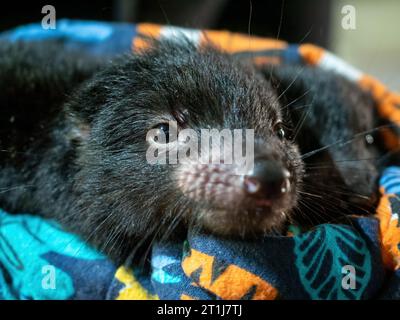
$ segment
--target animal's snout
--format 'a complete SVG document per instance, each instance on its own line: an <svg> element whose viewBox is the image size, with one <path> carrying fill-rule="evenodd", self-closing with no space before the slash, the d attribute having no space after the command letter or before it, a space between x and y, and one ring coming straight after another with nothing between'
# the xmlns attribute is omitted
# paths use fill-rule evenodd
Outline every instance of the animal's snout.
<svg viewBox="0 0 400 320"><path fill-rule="evenodd" d="M290 175L289 171L281 164L274 160L271 160L262 158L260 159L255 159L254 166L243 178L243 188L248 195L259 200L270 201L289 191L290 185L289 179Z"/></svg>
<svg viewBox="0 0 400 320"><path fill-rule="evenodd" d="M288 169L279 159L275 159L273 155L263 156L257 156L254 160L254 165L244 174L237 174L236 166L224 164L207 165L195 163L185 163L176 170L180 190L187 197L199 204L201 209L201 214L194 217L202 222L204 227L216 233L228 235L251 232L266 232L272 226L279 226L286 221L290 211L296 203L296 176L289 173Z"/></svg>

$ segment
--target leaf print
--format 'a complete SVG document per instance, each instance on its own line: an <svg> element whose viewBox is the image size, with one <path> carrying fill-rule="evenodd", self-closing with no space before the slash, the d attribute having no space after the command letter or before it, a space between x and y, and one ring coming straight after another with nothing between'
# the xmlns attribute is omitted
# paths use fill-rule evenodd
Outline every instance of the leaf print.
<svg viewBox="0 0 400 320"><path fill-rule="evenodd" d="M314 231L305 233L295 237L295 246L296 264L303 287L309 294L312 299L345 300L361 299L371 277L371 258L370 253L364 240L355 231L348 227L335 225L326 224L321 226ZM354 266L355 272L355 289L350 289L343 288L342 281L346 274L342 274L342 268L347 265Z"/></svg>

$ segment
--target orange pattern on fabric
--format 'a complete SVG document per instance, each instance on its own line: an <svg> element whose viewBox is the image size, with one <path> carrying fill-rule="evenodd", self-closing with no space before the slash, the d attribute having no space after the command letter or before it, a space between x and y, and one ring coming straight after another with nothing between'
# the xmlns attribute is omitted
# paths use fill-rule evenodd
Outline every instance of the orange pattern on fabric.
<svg viewBox="0 0 400 320"><path fill-rule="evenodd" d="M400 141L399 136L395 133L388 127L389 128L382 128L379 133L382 137L382 139L386 148L389 150L398 151L400 147Z"/></svg>
<svg viewBox="0 0 400 320"><path fill-rule="evenodd" d="M200 46L210 42L219 47L225 51L229 53L233 53L243 51L254 51L276 49L283 49L287 47L287 43L284 41L253 36L248 36L244 34L234 33L226 31L204 31L202 35Z"/></svg>
<svg viewBox="0 0 400 320"><path fill-rule="evenodd" d="M322 58L325 53L325 50L321 48L311 44L304 44L300 46L299 47L299 52L301 56L306 62L307 63L311 65L316 65L320 62Z"/></svg>
<svg viewBox="0 0 400 320"><path fill-rule="evenodd" d="M161 25L152 24L148 23L144 23L142 24L138 24L137 27L137 33L149 37L157 39L159 37L161 29ZM148 43L145 38L139 36L135 36L133 40L132 47L132 51L144 49L148 47Z"/></svg>
<svg viewBox="0 0 400 320"><path fill-rule="evenodd" d="M270 57L258 56L260 57L255 57L251 60L257 65L268 65L266 64L279 65L281 62L281 57Z"/></svg>
<svg viewBox="0 0 400 320"><path fill-rule="evenodd" d="M365 75L359 81L360 86L366 90L370 91L378 103L378 111L380 115L384 118L391 120L392 122L400 125L400 95L394 93L389 91L385 86L371 76Z"/></svg>
<svg viewBox="0 0 400 320"><path fill-rule="evenodd" d="M393 214L391 210L390 199L396 195L387 195L383 194L380 200L379 205L377 209L377 216L380 222L380 228L382 251L382 255L383 261L385 266L391 270L396 270L400 268L400 251L398 246L400 242L400 229L398 226L398 218L393 218ZM385 190L381 190L382 192Z"/></svg>
<svg viewBox="0 0 400 320"><path fill-rule="evenodd" d="M277 298L279 292L273 286L259 277L246 270L234 265L230 265L219 275L213 281L213 269L214 257L200 252L193 249L191 251L191 255L186 257L182 263L182 267L186 275L190 277L196 271L200 270L200 274L198 282L199 286L202 287L223 299L236 300L240 299L246 295L250 290L254 289L254 293L252 299L257 300L273 300Z"/></svg>
<svg viewBox="0 0 400 320"><path fill-rule="evenodd" d="M229 53L232 53L242 51L252 51L276 49L283 49L287 47L287 42L279 40L264 38L253 36L248 36L244 34L228 32L229 31L214 31L204 30L201 35L199 46L207 44L209 42L214 45ZM137 24L137 34L158 39L162 30L163 26L149 23ZM148 47L148 42L142 37L138 36L133 39L132 48L134 50L143 49Z"/></svg>

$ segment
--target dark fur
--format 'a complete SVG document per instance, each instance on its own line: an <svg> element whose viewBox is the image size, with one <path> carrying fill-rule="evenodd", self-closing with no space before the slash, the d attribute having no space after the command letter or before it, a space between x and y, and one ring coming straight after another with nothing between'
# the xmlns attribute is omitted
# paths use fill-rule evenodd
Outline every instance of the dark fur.
<svg viewBox="0 0 400 320"><path fill-rule="evenodd" d="M147 131L182 108L188 109L190 116L187 126L195 128L254 128L261 141L272 141L269 145L291 172L294 186L300 188L303 166L295 145L288 139L282 142L275 139L272 129L274 121L285 116L275 104L279 93L293 74L293 70L282 70L282 74L273 74L283 85L275 91L269 82L268 76L264 77L249 64L239 63L232 57L217 52L210 48L199 52L189 44L158 43L154 49L141 55L125 56L110 64L77 53L65 52L55 45L0 45L0 56L0 191L0 207L11 212L37 213L60 221L67 229L77 233L108 254L117 262L125 261L136 249L171 227L183 211L195 211L196 204L184 198L177 188L170 166L152 166L147 164L145 157L147 146L145 139ZM310 96L318 98L314 108L321 108L323 115L316 109L311 110L311 118L299 132L299 140L303 153L335 140L350 137L365 126L359 122L359 110L352 108L365 98L355 96L343 105L349 95L342 91L356 90L341 79L310 71L304 74L304 79L281 97L290 101L308 87L308 82L312 77L316 84L298 105L309 102ZM373 183L366 172L359 170L354 179L341 167L336 166L325 176L336 178L329 183L333 186L371 195ZM355 148L350 143L345 152L346 158L353 154L355 158L370 154L361 145ZM344 156L341 148L336 148L324 154L333 163ZM291 113L295 123L299 120L296 113ZM338 112L326 111L332 107L338 107ZM320 126L325 129L317 132L311 130ZM360 185L367 186L360 191L356 190ZM293 200L300 189L294 189ZM331 85L338 85L338 90L332 90ZM348 118L349 112L354 109L354 115ZM314 138L310 141L306 140L309 134ZM309 179L314 183L319 177ZM292 125L288 119L284 124Z"/></svg>
<svg viewBox="0 0 400 320"><path fill-rule="evenodd" d="M284 65L277 68L263 68L262 72L266 77L271 78L281 98L282 105L288 105L293 122L300 125L296 133L296 141L300 145L301 151L305 156L306 174L303 180L303 201L300 205L301 211L318 213L301 218L303 223L314 224L324 221L337 221L338 212L349 214L362 214L373 212L377 199L377 180L381 157L384 152L378 129L380 124L376 111L375 103L370 93L362 91L359 86L341 76L312 67ZM367 143L366 138L367 134L373 137L374 143ZM331 146L313 154L314 150L322 149L327 146Z"/></svg>

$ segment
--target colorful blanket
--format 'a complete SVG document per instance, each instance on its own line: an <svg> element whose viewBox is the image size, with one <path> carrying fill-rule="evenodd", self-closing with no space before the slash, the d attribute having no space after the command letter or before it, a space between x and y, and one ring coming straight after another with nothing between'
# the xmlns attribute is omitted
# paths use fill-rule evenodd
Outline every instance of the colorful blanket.
<svg viewBox="0 0 400 320"><path fill-rule="evenodd" d="M146 271L136 266L115 266L104 256L90 247L75 235L67 233L56 223L28 214L12 215L0 210L0 299L288 299L400 299L400 228L399 224L400 164L383 170L380 181L381 199L375 217L352 217L353 226L325 224L305 233L293 226L287 236L272 236L254 241L229 241L206 234L189 235L184 243L165 242L153 244L150 270ZM230 53L251 53L256 63L289 63L306 64L340 73L366 90L370 90L376 100L379 115L385 122L395 125L384 131L386 147L391 150L399 148L400 96L391 92L375 79L362 73L325 50L309 44L291 45L281 41L253 37L221 31L201 31L147 24L136 25L81 21L59 20L55 30L43 30L39 24L23 26L0 35L5 41L40 41L53 38L64 42L67 48L84 50L94 55L114 55L147 46L144 36L179 39L183 34L199 47L208 40Z"/></svg>

